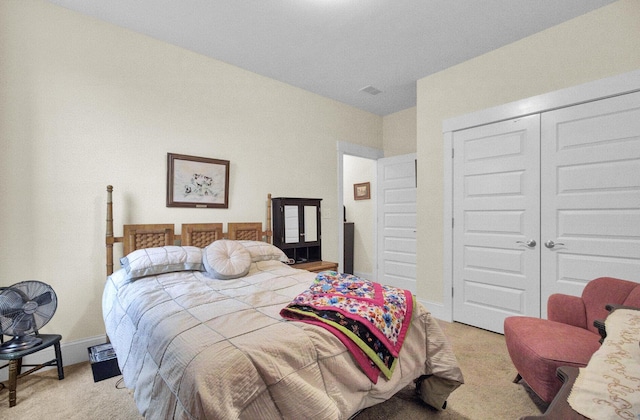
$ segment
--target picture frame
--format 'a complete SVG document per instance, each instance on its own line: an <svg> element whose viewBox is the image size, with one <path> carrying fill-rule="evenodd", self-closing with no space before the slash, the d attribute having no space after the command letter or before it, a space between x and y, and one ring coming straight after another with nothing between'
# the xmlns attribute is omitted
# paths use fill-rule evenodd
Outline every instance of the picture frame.
<svg viewBox="0 0 640 420"><path fill-rule="evenodd" d="M358 183L354 184L354 200L365 200L370 199L370 182L365 182L363 183Z"/></svg>
<svg viewBox="0 0 640 420"><path fill-rule="evenodd" d="M230 161L224 160L170 153L167 153L167 184L166 207L216 208L228 208L229 200L229 175Z"/></svg>

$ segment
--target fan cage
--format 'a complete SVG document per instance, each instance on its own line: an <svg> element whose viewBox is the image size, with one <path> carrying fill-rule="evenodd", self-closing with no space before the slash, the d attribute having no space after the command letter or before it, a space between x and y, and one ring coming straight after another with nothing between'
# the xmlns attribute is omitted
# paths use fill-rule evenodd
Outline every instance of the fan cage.
<svg viewBox="0 0 640 420"><path fill-rule="evenodd" d="M21 348L26 346L31 347L38 344L26 336L36 332L50 321L57 308L57 297L52 287L45 283L35 280L28 280L0 289L0 334L15 336L11 341L1 345L6 349Z"/></svg>

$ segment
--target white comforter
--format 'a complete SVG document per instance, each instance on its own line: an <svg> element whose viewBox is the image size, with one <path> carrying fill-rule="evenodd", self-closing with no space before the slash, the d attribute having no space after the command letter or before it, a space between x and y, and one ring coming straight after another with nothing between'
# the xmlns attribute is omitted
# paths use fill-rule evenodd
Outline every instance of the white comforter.
<svg viewBox="0 0 640 420"><path fill-rule="evenodd" d="M384 401L422 375L429 374L435 388L441 380L445 386L462 382L462 376L450 347L437 323L421 305L417 304L409 332L401 351L398 365L391 380L380 378L375 386L357 366L343 344L334 336L322 328L304 323L282 320L279 311L314 281L315 273L294 269L276 261L253 262L248 276L233 280L214 280L199 272L187 271L147 277L132 281L124 281L124 270L119 270L107 279L103 297L103 312L107 333L115 349L126 386L134 389L134 397L141 413L151 419L281 419L345 419L362 409Z"/></svg>

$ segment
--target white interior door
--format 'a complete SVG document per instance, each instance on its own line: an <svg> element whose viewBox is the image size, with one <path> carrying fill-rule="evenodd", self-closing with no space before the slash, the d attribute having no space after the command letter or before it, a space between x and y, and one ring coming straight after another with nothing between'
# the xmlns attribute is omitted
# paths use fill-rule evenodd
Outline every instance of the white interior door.
<svg viewBox="0 0 640 420"><path fill-rule="evenodd" d="M542 190L541 203L542 225L541 242L542 264L542 293L543 315L546 315L546 302L549 295L558 292L579 296L588 280L601 276L612 276L640 282L640 93L633 93L549 112L542 114L542 158L541 173Z"/></svg>
<svg viewBox="0 0 640 420"><path fill-rule="evenodd" d="M409 290L416 294L416 201L417 197L416 178L416 154L405 155L378 159L377 190L378 246L377 272L378 282Z"/></svg>
<svg viewBox="0 0 640 420"><path fill-rule="evenodd" d="M454 157L453 170L453 316L454 320L502 333L504 317L511 315L540 316L540 244L539 191L540 133L539 114L455 132L453 136Z"/></svg>

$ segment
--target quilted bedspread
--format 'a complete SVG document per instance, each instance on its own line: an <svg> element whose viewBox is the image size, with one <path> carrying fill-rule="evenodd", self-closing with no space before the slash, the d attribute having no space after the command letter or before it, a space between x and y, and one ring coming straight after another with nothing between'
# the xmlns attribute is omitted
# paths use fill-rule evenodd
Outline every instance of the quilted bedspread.
<svg viewBox="0 0 640 420"><path fill-rule="evenodd" d="M284 320L278 313L314 281L316 273L291 268L277 261L254 262L247 276L231 280L215 280L198 271L186 271L126 280L124 270L117 271L107 279L103 296L103 312L107 333L115 349L126 386L134 389L134 398L141 413L149 419L302 419L346 419L362 409L384 401L419 377L427 375L433 389L451 389L450 384L464 382L455 358L440 327L423 306L417 303L391 379L382 378L374 385L354 361L353 356L336 336L315 325Z"/></svg>

